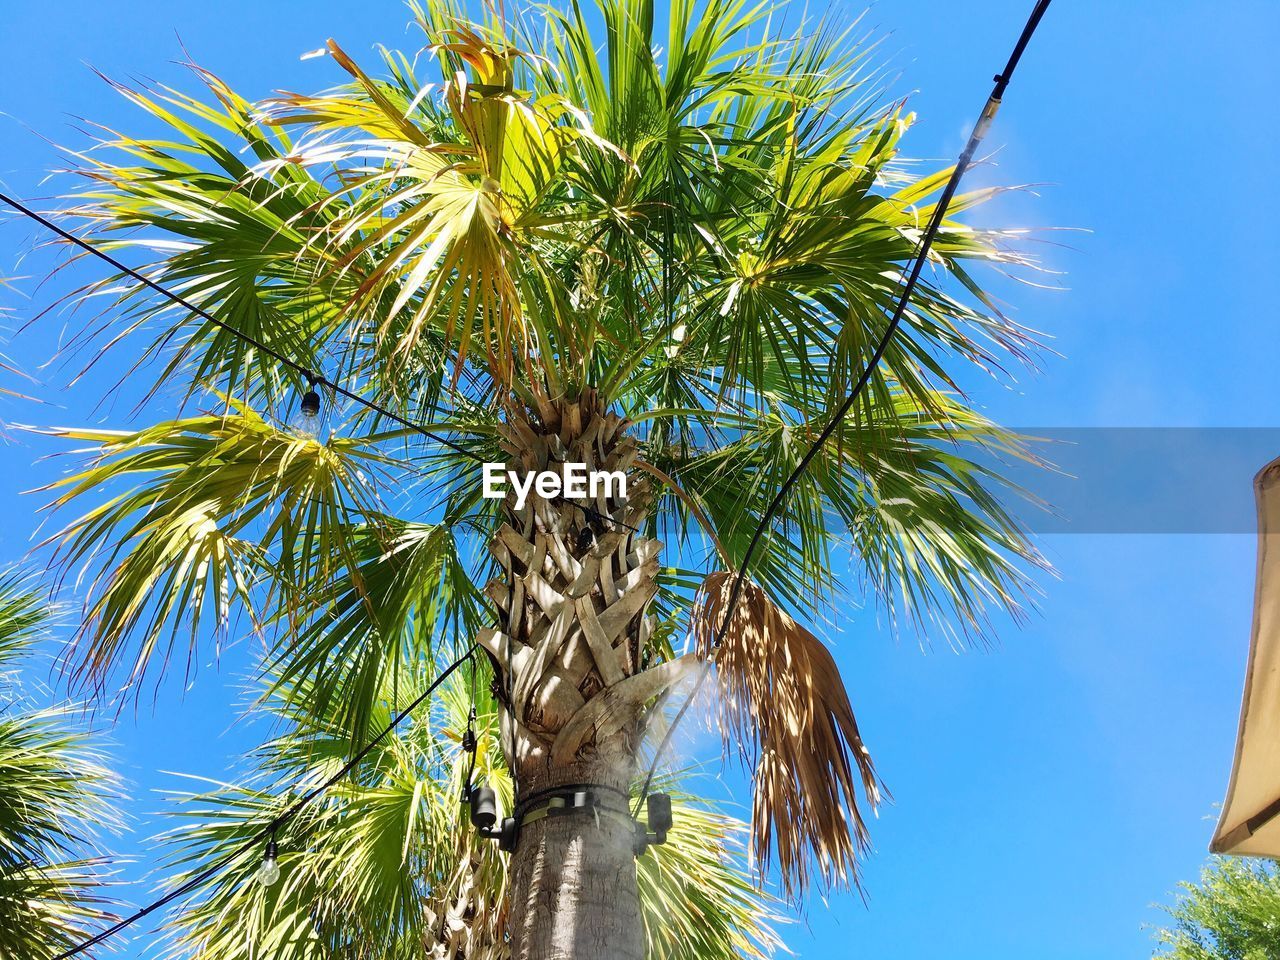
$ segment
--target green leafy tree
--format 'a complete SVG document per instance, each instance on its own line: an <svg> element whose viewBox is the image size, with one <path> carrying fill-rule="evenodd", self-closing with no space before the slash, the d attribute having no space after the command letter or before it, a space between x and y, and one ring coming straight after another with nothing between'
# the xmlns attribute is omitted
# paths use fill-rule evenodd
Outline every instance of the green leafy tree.
<svg viewBox="0 0 1280 960"><path fill-rule="evenodd" d="M11 573L0 576L0 958L46 960L91 934L109 916L107 890L110 869L98 846L104 830L118 824L116 779L104 766L102 753L82 727L74 705L40 706L19 681L19 670L47 624L49 613L42 597L24 579Z"/></svg>
<svg viewBox="0 0 1280 960"><path fill-rule="evenodd" d="M1174 922L1173 926L1159 929L1154 937L1163 950L1157 956L1158 960L1278 960L1280 956L1280 875L1271 862L1238 858L1215 858L1203 869L1199 883L1183 883L1177 904L1167 909Z"/></svg>
<svg viewBox="0 0 1280 960"><path fill-rule="evenodd" d="M722 728L753 773L752 856L795 897L811 885L853 884L878 783L832 655L808 628L853 588L835 576L835 556L850 548L870 595L893 619L981 633L992 611L1016 611L1035 552L1000 502L1001 479L981 465L992 450L1026 457L1021 443L968 406L956 385L967 370L1002 370L1036 345L980 288L969 267L1026 265L1003 234L947 219L932 251L932 268L853 414L826 442L769 530L722 646L708 643L749 540L775 493L856 379L901 289L901 273L950 171L908 167L897 151L913 117L879 101L867 45L825 23L782 34L764 4L675 0L661 25L652 0L604 0L590 17L573 2L527 18L470 23L446 0L416 9L427 45L415 55L386 50L372 73L330 42L344 85L252 104L200 67L201 94L120 87L167 132L148 138L111 133L80 157L83 182L65 213L217 319L182 310L126 276L108 278L81 293L105 307L110 341L141 345L138 373L159 373L155 388L207 402L209 410L132 431L62 428L49 432L92 449L88 466L55 485L57 506L80 511L52 540L63 563L85 569L90 591L72 668L92 683L137 682L241 624L261 634L276 691L358 745L386 709L393 678L428 676L474 640L485 651L511 803L572 781L630 791L640 758L690 669L712 657L721 682ZM652 887L641 884L627 819L562 816L530 822L504 870L502 939L516 958L640 958ZM627 492L485 500L475 457L526 474L571 462L627 476ZM272 352L451 438L445 447L324 387L324 420L315 436L289 426L307 378ZM689 891L682 908L697 917L722 900L712 886ZM956 216L993 195L985 189L957 197ZM80 344L99 353L98 324L84 324ZM404 846L404 870L430 870Z"/></svg>

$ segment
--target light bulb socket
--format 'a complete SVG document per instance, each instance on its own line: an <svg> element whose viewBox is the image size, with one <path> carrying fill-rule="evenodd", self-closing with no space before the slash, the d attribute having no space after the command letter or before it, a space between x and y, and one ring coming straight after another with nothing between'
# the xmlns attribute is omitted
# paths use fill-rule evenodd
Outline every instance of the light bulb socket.
<svg viewBox="0 0 1280 960"><path fill-rule="evenodd" d="M274 862L277 860L278 852L277 842L274 838L270 838L267 842L264 853L264 862Z"/></svg>
<svg viewBox="0 0 1280 960"><path fill-rule="evenodd" d="M665 842L667 834L673 826L672 804L670 795L665 793L653 793L648 796L646 801L647 817L649 830L657 836L657 843Z"/></svg>
<svg viewBox="0 0 1280 960"><path fill-rule="evenodd" d="M647 824L635 823L634 853L637 857L642 856L649 847L665 844L673 823L671 796L662 792L648 795L646 800Z"/></svg>
<svg viewBox="0 0 1280 960"><path fill-rule="evenodd" d="M489 787L473 787L470 799L471 809L471 822L481 832L491 830L497 819L496 791Z"/></svg>
<svg viewBox="0 0 1280 960"><path fill-rule="evenodd" d="M321 401L320 395L314 388L314 383L311 388L302 396L300 404L300 411L304 417L317 417L320 411Z"/></svg>

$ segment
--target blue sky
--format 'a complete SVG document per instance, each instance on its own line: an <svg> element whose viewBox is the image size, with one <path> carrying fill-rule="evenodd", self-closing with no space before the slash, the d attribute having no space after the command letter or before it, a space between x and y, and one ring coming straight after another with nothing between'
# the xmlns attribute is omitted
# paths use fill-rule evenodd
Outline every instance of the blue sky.
<svg viewBox="0 0 1280 960"><path fill-rule="evenodd" d="M812 902L787 941L801 957L897 957L960 960L1087 960L1148 955L1153 907L1203 862L1214 810L1224 791L1235 730L1249 623L1255 543L1249 535L1098 535L1049 536L1042 545L1058 570L1028 625L1005 629L990 650L959 653L887 634L869 610L841 616L832 639L864 731L894 798L874 826L875 853L866 867L867 905L850 896ZM1052 7L1015 80L989 142L1002 148L975 181L1039 184L1032 193L1008 196L982 215L991 224L1080 227L1089 232L1054 234L1041 254L1068 290L999 285L1023 322L1052 336L1053 354L1013 387L974 382L974 394L994 418L1015 426L1280 426L1280 392L1273 390L1275 221L1280 13L1268 2L1059 2ZM48 141L79 144L76 116L127 126L132 111L89 70L180 81L180 45L251 97L334 82L332 62L297 58L332 35L355 54L377 42L408 43L405 11L396 1L224 0L216 4L61 0L56 4L7 4L0 16L0 183L22 196L40 195L43 172L61 162ZM866 16L921 121L905 142L914 157L953 158L1031 4L1022 0L880 0ZM121 844L141 861L128 874L139 877L152 856L142 838L166 769L219 777L260 732L233 723L236 677L226 668L202 672L191 691L167 690L114 727L118 759L135 786L139 830ZM19 559L28 548L41 498L17 493L57 473L49 444L15 435L0 450L0 561ZM66 408L39 412L6 400L0 414L7 421L127 423L122 403L91 410L102 376L75 391L43 393ZM47 357L64 324L55 316L17 339L6 352L30 370ZM0 225L0 275L37 274L42 258L19 261L33 230ZM1231 494L1249 502L1251 477L1243 468ZM30 304L9 293L2 301L27 320Z"/></svg>

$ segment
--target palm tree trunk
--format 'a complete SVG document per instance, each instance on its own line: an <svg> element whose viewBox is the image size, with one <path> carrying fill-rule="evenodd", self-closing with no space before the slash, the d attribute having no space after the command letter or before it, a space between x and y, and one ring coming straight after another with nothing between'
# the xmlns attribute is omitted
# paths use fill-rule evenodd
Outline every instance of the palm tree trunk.
<svg viewBox="0 0 1280 960"><path fill-rule="evenodd" d="M523 828L510 864L512 960L607 960L643 960L644 948L633 848L634 832L629 823L614 816L579 815L543 818Z"/></svg>
<svg viewBox="0 0 1280 960"><path fill-rule="evenodd" d="M597 784L607 789L613 811L625 811L648 705L684 668L680 660L651 667L644 661L652 623L646 612L655 591L660 543L629 530L642 522L648 489L644 480L630 486L627 497L608 497L602 488L590 503L596 518L564 500L550 501L533 495L519 511L512 495L506 500L507 519L490 548L505 573L486 589L503 614L502 630L485 630L479 639L496 664L503 707L503 746L516 782L516 805L564 784ZM634 829L623 812L577 813L534 820L522 829L510 866L512 960L641 960L644 950L633 850ZM628 471L637 449L619 417L603 411L590 391L578 400L543 405L536 414L510 416L503 430L510 470L558 471L564 462L585 463L588 470Z"/></svg>

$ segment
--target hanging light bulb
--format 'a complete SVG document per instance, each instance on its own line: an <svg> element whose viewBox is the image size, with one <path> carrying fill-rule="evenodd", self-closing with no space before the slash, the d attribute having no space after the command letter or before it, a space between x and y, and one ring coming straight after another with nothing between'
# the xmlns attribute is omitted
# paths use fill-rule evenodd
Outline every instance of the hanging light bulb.
<svg viewBox="0 0 1280 960"><path fill-rule="evenodd" d="M277 845L273 836L267 842L262 863L257 872L257 879L264 886L271 886L278 882L280 875L280 870L277 860Z"/></svg>
<svg viewBox="0 0 1280 960"><path fill-rule="evenodd" d="M308 375L309 387L302 397L300 402L299 415L296 422L298 429L307 434L313 436L317 434L319 427L319 417L321 406L321 398L316 389L317 380L314 376Z"/></svg>

